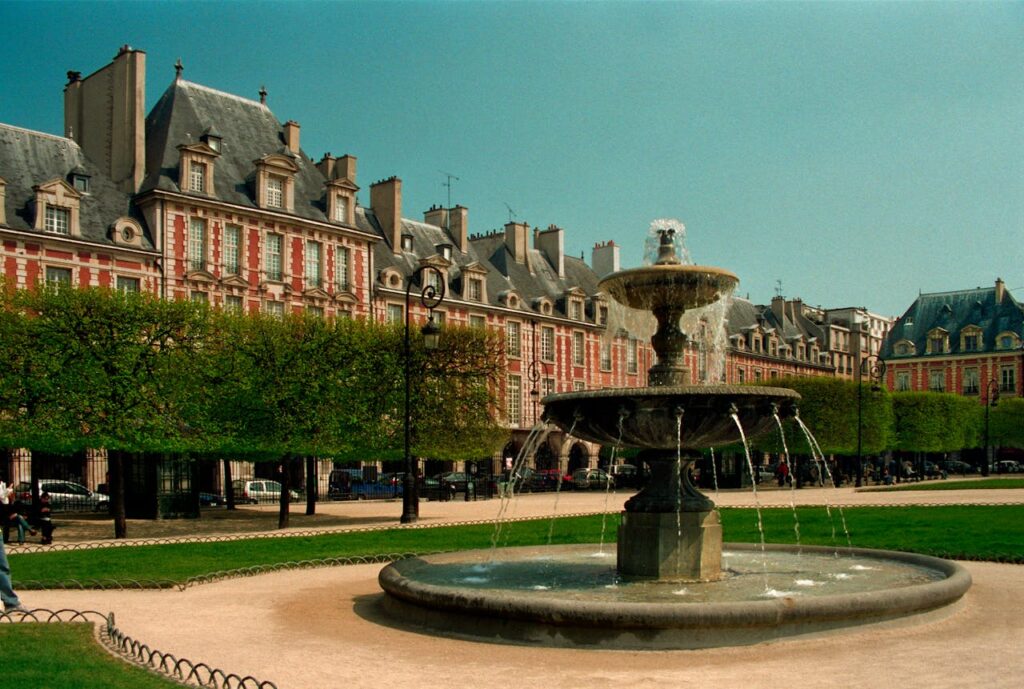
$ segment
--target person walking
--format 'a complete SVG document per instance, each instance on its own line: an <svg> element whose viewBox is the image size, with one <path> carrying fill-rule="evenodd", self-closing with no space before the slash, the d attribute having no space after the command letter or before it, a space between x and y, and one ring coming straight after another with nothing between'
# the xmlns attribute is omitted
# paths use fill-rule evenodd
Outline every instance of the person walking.
<svg viewBox="0 0 1024 689"><path fill-rule="evenodd" d="M28 612L27 608L23 606L19 598L12 588L11 573L5 547L1 539L0 542L0 599L3 603L5 613L18 612Z"/></svg>

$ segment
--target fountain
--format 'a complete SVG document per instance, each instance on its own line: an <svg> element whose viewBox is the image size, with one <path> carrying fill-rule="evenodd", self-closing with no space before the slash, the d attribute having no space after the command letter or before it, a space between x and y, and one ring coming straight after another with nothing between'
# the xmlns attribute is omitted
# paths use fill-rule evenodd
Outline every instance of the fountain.
<svg viewBox="0 0 1024 689"><path fill-rule="evenodd" d="M386 607L406 621L449 633L513 642L620 648L689 648L754 643L768 639L898 619L910 615L941 614L970 587L970 575L955 563L913 554L854 549L735 545L723 550L722 529L714 503L692 485L689 468L701 449L736 443L774 428L778 419L793 415L800 395L786 388L740 385L692 385L683 359L689 336L679 328L683 312L711 304L736 287L737 276L720 268L682 264L677 257L671 228L659 230L658 256L652 265L613 273L601 281L600 288L621 304L653 313L658 327L651 340L658 361L649 371L650 387L610 389L553 394L543 398L545 420L580 439L641 450L639 459L651 467L646 485L624 504L614 566L593 546L554 546L464 552L409 559L390 564L379 575Z"/></svg>

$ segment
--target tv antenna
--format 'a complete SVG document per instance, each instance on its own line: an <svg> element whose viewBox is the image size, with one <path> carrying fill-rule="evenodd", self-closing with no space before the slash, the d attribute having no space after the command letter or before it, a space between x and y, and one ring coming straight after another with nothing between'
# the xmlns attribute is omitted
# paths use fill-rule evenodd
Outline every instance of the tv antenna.
<svg viewBox="0 0 1024 689"><path fill-rule="evenodd" d="M516 216L516 212L509 204L505 203L504 204L508 210L509 216L509 222L512 222L513 220Z"/></svg>
<svg viewBox="0 0 1024 689"><path fill-rule="evenodd" d="M451 173L439 171L441 174L446 176L446 181L441 184L447 188L448 200L447 209L451 209L452 205L451 195L452 193L452 181L460 181L459 177Z"/></svg>
<svg viewBox="0 0 1024 689"><path fill-rule="evenodd" d="M781 297L783 294L782 283L782 279L777 279L776 282L775 293L776 297Z"/></svg>

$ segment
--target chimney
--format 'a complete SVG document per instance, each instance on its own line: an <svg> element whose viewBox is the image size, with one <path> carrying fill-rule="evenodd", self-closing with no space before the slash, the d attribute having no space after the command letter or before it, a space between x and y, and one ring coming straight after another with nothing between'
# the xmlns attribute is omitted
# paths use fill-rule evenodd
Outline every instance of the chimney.
<svg viewBox="0 0 1024 689"><path fill-rule="evenodd" d="M317 164L317 168L325 178L329 181L333 180L336 167L336 160L331 153L325 153L322 159Z"/></svg>
<svg viewBox="0 0 1024 689"><path fill-rule="evenodd" d="M447 226L449 214L447 210L440 206L434 205L424 213L424 223L432 225L443 229Z"/></svg>
<svg viewBox="0 0 1024 689"><path fill-rule="evenodd" d="M401 253L401 191L402 183L400 179L394 176L371 185L371 193L370 204L379 222L385 238L391 243L392 251L396 254Z"/></svg>
<svg viewBox="0 0 1024 689"><path fill-rule="evenodd" d="M109 65L84 78L77 72L68 72L68 82L64 90L64 134L77 142L87 156L99 165L102 171L124 192L135 193L141 185L145 171L145 52L124 45Z"/></svg>
<svg viewBox="0 0 1024 689"><path fill-rule="evenodd" d="M284 125L284 135L285 143L289 151L297 156L300 152L300 125L293 120L289 120Z"/></svg>
<svg viewBox="0 0 1024 689"><path fill-rule="evenodd" d="M770 307L773 314L780 324L786 321L785 308L786 303L784 297L780 295L772 297L771 305Z"/></svg>
<svg viewBox="0 0 1024 689"><path fill-rule="evenodd" d="M600 279L610 274L620 270L620 265L619 246L615 244L612 240L606 242L595 244L592 253L592 268Z"/></svg>
<svg viewBox="0 0 1024 689"><path fill-rule="evenodd" d="M449 211L449 223L450 221L449 233L456 247L463 253L467 253L469 248L468 231L468 209L460 205L457 205Z"/></svg>
<svg viewBox="0 0 1024 689"><path fill-rule="evenodd" d="M1005 295L1005 284L1001 278L997 278L995 284L995 302L996 306L1002 305L1001 304Z"/></svg>
<svg viewBox="0 0 1024 689"><path fill-rule="evenodd" d="M528 246L528 225L524 223L509 222L504 226L505 234L505 245L512 254L515 262L521 264L527 264Z"/></svg>
<svg viewBox="0 0 1024 689"><path fill-rule="evenodd" d="M536 249L541 252L556 271L559 277L565 277L564 252L564 233L562 229L552 224L547 229L536 234L534 244Z"/></svg>
<svg viewBox="0 0 1024 689"><path fill-rule="evenodd" d="M346 154L337 161L336 173L338 178L345 179L355 184L357 173L357 157Z"/></svg>

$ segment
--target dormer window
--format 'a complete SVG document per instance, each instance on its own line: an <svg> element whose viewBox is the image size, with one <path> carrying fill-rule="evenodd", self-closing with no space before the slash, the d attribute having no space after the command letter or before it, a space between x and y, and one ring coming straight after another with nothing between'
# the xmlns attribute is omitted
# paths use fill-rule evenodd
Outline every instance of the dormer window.
<svg viewBox="0 0 1024 689"><path fill-rule="evenodd" d="M982 332L980 328L976 326L967 326L961 332L961 349L965 352L974 352L981 351L982 347Z"/></svg>
<svg viewBox="0 0 1024 689"><path fill-rule="evenodd" d="M207 145L212 151L219 153L221 152L222 144L222 138L219 134L214 133L212 129L207 129L201 137L201 141Z"/></svg>
<svg viewBox="0 0 1024 689"><path fill-rule="evenodd" d="M348 204L346 199L342 197L337 197L334 202L334 208L333 219L337 222L348 223Z"/></svg>
<svg viewBox="0 0 1024 689"><path fill-rule="evenodd" d="M257 203L260 207L288 211L292 211L294 207L294 176L298 172L298 168L291 158L278 154L272 154L255 161L257 167L256 178L256 197Z"/></svg>
<svg viewBox="0 0 1024 689"><path fill-rule="evenodd" d="M412 235L404 234L401 237L401 248L403 251L407 251L411 252L413 249L413 239Z"/></svg>
<svg viewBox="0 0 1024 689"><path fill-rule="evenodd" d="M70 235L70 220L71 214L69 209L47 204L44 213L44 230L51 233L65 235Z"/></svg>
<svg viewBox="0 0 1024 689"><path fill-rule="evenodd" d="M927 354L938 354L949 352L948 341L948 332L941 328L936 328L928 332L926 351Z"/></svg>
<svg viewBox="0 0 1024 689"><path fill-rule="evenodd" d="M277 176L271 176L267 179L266 190L266 206L273 208L284 208L284 179Z"/></svg>
<svg viewBox="0 0 1024 689"><path fill-rule="evenodd" d="M88 193L90 190L90 176L81 167L76 167L69 175L71 183L75 190L81 193Z"/></svg>
<svg viewBox="0 0 1024 689"><path fill-rule="evenodd" d="M452 260L452 246L448 244L437 245L436 249L441 257L442 256L445 260L450 261Z"/></svg>
<svg viewBox="0 0 1024 689"><path fill-rule="evenodd" d="M583 303L577 300L572 300L570 303L570 318L573 320L583 320Z"/></svg>
<svg viewBox="0 0 1024 689"><path fill-rule="evenodd" d="M326 213L329 221L350 225L354 224L355 195L359 188L347 178L332 179L325 183L326 193Z"/></svg>
<svg viewBox="0 0 1024 689"><path fill-rule="evenodd" d="M56 179L33 188L35 195L35 205L36 213L34 226L36 230L59 235L70 236L79 236L79 213L81 193L62 179Z"/></svg>
<svg viewBox="0 0 1024 689"><path fill-rule="evenodd" d="M189 185L188 190L194 192L201 193L205 193L206 189L207 171L207 164L196 161L193 161L189 166Z"/></svg>
<svg viewBox="0 0 1024 689"><path fill-rule="evenodd" d="M483 298L483 280L476 278L470 278L468 281L467 292L467 296L469 300L477 302L482 302Z"/></svg>

